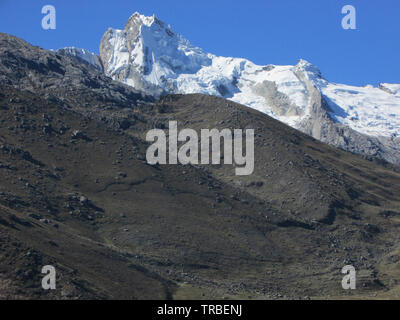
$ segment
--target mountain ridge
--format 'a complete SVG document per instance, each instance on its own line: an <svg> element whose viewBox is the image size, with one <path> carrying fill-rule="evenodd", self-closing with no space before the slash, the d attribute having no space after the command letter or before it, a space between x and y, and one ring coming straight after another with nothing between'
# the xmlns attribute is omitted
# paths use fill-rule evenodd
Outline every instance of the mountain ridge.
<svg viewBox="0 0 400 320"><path fill-rule="evenodd" d="M323 78L319 68L302 59L294 66L285 66L273 65L259 66L244 58L219 57L205 52L191 43L154 15L147 17L136 12L128 20L123 30L109 28L104 34L100 44L100 56L104 66L105 75L156 96L172 93L200 93L223 97L263 112L322 141L349 151L382 158L396 164L400 164L400 91L397 84L381 84L377 87L368 86L358 87L332 83ZM320 93L323 102L315 104L313 97L314 88Z"/></svg>

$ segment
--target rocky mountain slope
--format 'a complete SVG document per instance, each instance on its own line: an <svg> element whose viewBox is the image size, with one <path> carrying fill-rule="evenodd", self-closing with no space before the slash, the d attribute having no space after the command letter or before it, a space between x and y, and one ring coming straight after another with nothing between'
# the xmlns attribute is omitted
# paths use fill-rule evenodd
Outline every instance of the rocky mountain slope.
<svg viewBox="0 0 400 320"><path fill-rule="evenodd" d="M130 17L123 30L109 28L105 33L100 44L100 54L106 75L136 88L157 96L167 93L199 93L218 96L229 99L265 113L324 142L352 152L379 157L393 163L400 164L400 101L399 84L382 84L377 88L370 86L358 87L332 83L323 78L318 68L301 59L296 66L285 66L273 65L259 66L246 59L221 57L205 52L188 41L155 16L148 17L135 13Z"/></svg>
<svg viewBox="0 0 400 320"><path fill-rule="evenodd" d="M368 160L322 143L258 111L221 98L198 94L166 96L157 100L109 78L80 59L34 47L22 40L6 34L0 35L0 298L113 299L261 298L265 299L323 297L399 297L398 262L400 215L400 175L399 168L372 158ZM178 121L179 128L255 128L255 170L251 176L235 176L231 165L186 166L178 165L148 165L144 158L148 145L143 138L150 128L166 128L171 119ZM54 265L58 273L57 290L48 292L40 289L41 267L46 264ZM343 291L340 284L343 276L340 271L345 264L354 264L358 273L358 286L356 291Z"/></svg>

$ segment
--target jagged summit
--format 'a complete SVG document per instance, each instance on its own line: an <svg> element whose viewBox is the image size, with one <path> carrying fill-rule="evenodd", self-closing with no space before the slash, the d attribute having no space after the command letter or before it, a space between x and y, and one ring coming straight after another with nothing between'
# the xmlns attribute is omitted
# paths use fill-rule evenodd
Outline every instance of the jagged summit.
<svg viewBox="0 0 400 320"><path fill-rule="evenodd" d="M303 59L300 59L297 64L296 67L301 71L307 73L308 78L310 79L314 79L323 78L322 75L322 74L319 68L308 61Z"/></svg>
<svg viewBox="0 0 400 320"><path fill-rule="evenodd" d="M142 24L148 26L148 27L155 23L159 24L160 26L164 26L164 22L157 18L155 14L154 14L151 16L147 16L143 15L138 12L135 12L135 13L131 15L126 24L126 26L128 26L133 23L137 25Z"/></svg>
<svg viewBox="0 0 400 320"><path fill-rule="evenodd" d="M323 77L318 67L301 58L296 65L257 65L247 59L215 56L193 45L186 39L154 15L149 17L136 12L130 17L123 30L109 28L105 33L100 43L100 54L105 73L114 79L156 96L168 93L199 93L218 96L246 105L269 115L320 140L353 152L378 156L395 163L400 163L400 142L398 137L400 133L400 85L392 84L382 84L378 87L369 86L359 87L333 83Z"/></svg>
<svg viewBox="0 0 400 320"><path fill-rule="evenodd" d="M154 13L153 16L147 16L143 15L138 12L135 12L135 13L131 15L127 22L127 25L133 22L137 23L139 22L149 26L155 21L156 17L156 16Z"/></svg>
<svg viewBox="0 0 400 320"><path fill-rule="evenodd" d="M100 53L105 69L106 74L116 79L138 88L149 91L156 95L166 92L173 92L177 91L174 83L168 80L178 74L193 74L203 67L211 64L211 59L208 55L175 32L167 25L155 16L148 17L135 13L129 19L125 26L124 30L108 29L102 39L100 46Z"/></svg>

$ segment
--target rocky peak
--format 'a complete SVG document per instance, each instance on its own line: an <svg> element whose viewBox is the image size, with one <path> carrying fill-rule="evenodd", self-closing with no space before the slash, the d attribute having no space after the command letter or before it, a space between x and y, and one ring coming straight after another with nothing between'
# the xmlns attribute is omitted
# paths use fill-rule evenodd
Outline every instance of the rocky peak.
<svg viewBox="0 0 400 320"><path fill-rule="evenodd" d="M305 73L310 80L317 78L322 78L322 76L321 72L318 67L317 67L311 63L306 60L302 59L300 59L297 64L296 67L298 71L301 71Z"/></svg>
<svg viewBox="0 0 400 320"><path fill-rule="evenodd" d="M124 30L112 29L108 29L103 36L100 46L100 55L105 69L105 73L115 79L126 83L142 90L146 90L154 95L158 95L164 92L176 92L173 82L167 80L175 74L189 73L196 73L203 65L210 65L211 61L206 53L199 48L193 46L188 41L178 34L174 32L171 28L155 16L147 17L135 12L129 19L125 26Z"/></svg>
<svg viewBox="0 0 400 320"><path fill-rule="evenodd" d="M155 16L147 17L136 12L130 17L123 30L108 29L102 39L100 46L101 57L106 75L155 96L159 96L166 93L198 93L217 96L229 99L265 113L320 140L347 150L367 154L375 153L376 148L366 148L367 141L383 150L381 157L391 162L400 163L399 144L386 140L399 134L400 126L399 97L400 85L390 84L383 84L378 88L372 86L360 87L330 82L323 77L319 68L302 58L296 65L269 65L265 66L257 65L246 59L216 56L192 45L189 41ZM349 132L344 138L342 132Z"/></svg>
<svg viewBox="0 0 400 320"><path fill-rule="evenodd" d="M157 18L155 14L151 16L147 16L143 15L138 12L135 12L128 20L125 26L125 30L126 30L132 25L140 26L141 25L150 26L154 23L156 23L162 27L164 26L164 22L163 22Z"/></svg>

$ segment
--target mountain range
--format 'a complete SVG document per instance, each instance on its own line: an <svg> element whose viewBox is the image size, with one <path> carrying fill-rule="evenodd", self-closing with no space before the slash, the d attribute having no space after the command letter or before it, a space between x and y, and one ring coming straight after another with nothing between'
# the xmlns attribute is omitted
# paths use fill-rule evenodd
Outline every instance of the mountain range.
<svg viewBox="0 0 400 320"><path fill-rule="evenodd" d="M183 94L198 93L222 97L260 111L319 140L351 152L380 158L392 163L400 164L400 84L381 83L377 88L370 85L359 87L330 82L325 79L318 68L305 60L301 60L294 66L267 65L263 66L257 65L246 59L216 56L195 46L154 15L147 17L136 12L130 17L123 30L109 28L104 34L100 43L100 57L83 49L67 48L58 52L76 55L87 61L113 79L127 84L154 96L159 96L170 93L179 93Z"/></svg>
<svg viewBox="0 0 400 320"><path fill-rule="evenodd" d="M13 35L0 33L0 299L345 299L400 298L399 268L400 186L400 167L395 164L397 154L388 142L398 143L384 120L358 131L344 121L352 121L339 109L340 97L360 112L369 108L348 97L367 102L378 98L389 104L397 101L399 93L396 85L383 84L379 87L352 88L330 83L322 77L317 68L302 60L295 66L257 66L244 59L223 58L203 53L158 19L134 14L124 30L109 29L102 39L100 57L83 49L69 48L53 51L34 46ZM254 172L247 176L236 176L231 164L209 165L150 165L146 160L146 132L152 129L166 129L170 121L177 121L179 128L203 129L254 128ZM43 265L53 265L57 272L57 290L44 291L41 286ZM357 270L357 290L343 290L341 269L350 264ZM318 133L329 135L340 148L324 143ZM249 99L240 103L235 99Z"/></svg>

